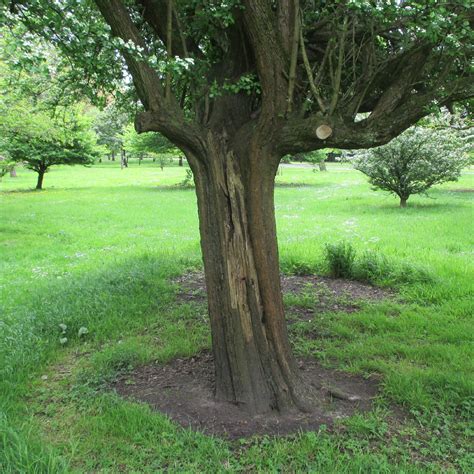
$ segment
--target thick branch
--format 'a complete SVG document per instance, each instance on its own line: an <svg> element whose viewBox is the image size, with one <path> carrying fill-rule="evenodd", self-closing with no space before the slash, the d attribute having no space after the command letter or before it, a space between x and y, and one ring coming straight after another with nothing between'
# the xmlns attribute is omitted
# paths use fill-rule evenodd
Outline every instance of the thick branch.
<svg viewBox="0 0 474 474"><path fill-rule="evenodd" d="M293 97L296 80L296 70L298 55L298 50L301 22L298 14L294 14L294 20L293 35L291 51L290 64L289 76L288 93L288 98L287 113L291 113L293 105ZM295 7L299 5L299 0L294 0ZM297 12L300 10L296 7L295 10Z"/></svg>
<svg viewBox="0 0 474 474"><path fill-rule="evenodd" d="M124 56L138 92L139 96L148 112L137 117L136 126L138 132L155 131L163 133L166 137L179 146L197 153L201 150L200 133L197 125L192 125L185 121L183 113L171 96L166 102L164 97L160 77L145 61L135 58L132 54L124 52ZM131 42L142 48L145 53L147 49L145 44L123 3L119 0L95 0L97 5L105 20L112 29L112 34L127 42Z"/></svg>
<svg viewBox="0 0 474 474"><path fill-rule="evenodd" d="M262 111L261 116L280 115L285 114L288 83L284 76L284 71L288 69L288 60L285 53L285 49L281 43L281 37L277 28L276 13L272 10L271 3L266 0L245 0L243 13L245 28L252 47L256 62L257 71L262 87Z"/></svg>
<svg viewBox="0 0 474 474"><path fill-rule="evenodd" d="M373 120L382 115L392 112L401 102L403 98L413 87L417 79L421 76L424 67L430 56L430 48L426 46L421 48L417 48L407 55L394 73L394 78L378 101L371 115L371 119Z"/></svg>
<svg viewBox="0 0 474 474"><path fill-rule="evenodd" d="M316 100L322 112L326 112L326 107L324 103L317 87L314 80L313 74L307 55L304 40L302 28L300 28L300 43L302 56L309 83L311 92Z"/></svg>
<svg viewBox="0 0 474 474"><path fill-rule="evenodd" d="M448 84L441 85L424 93L414 94L405 99L405 101L393 110L375 118L372 117L359 122L355 122L335 116L329 117L324 117L319 113L305 119L295 118L283 124L278 132L279 142L276 147L280 155L331 147L346 149L369 148L385 144L422 118L431 113L433 104L442 105L448 102L463 100L474 97L474 82L471 77L464 77L457 81L448 88ZM327 139L322 140L317 137L316 130L322 125L330 126L333 132Z"/></svg>
<svg viewBox="0 0 474 474"><path fill-rule="evenodd" d="M139 0L138 2L142 7L142 13L143 17L163 43L166 44L167 30L167 0ZM180 26L180 22L176 8L173 8L174 12L172 24L172 50L174 54L184 58L189 56L190 51L194 54L200 54L199 50L196 44L184 36Z"/></svg>
<svg viewBox="0 0 474 474"><path fill-rule="evenodd" d="M133 78L140 98L147 109L158 110L162 108L164 101L160 79L158 75L146 62L136 59L131 53L123 53L130 72ZM126 43L131 42L141 48L146 52L147 50L146 46L136 27L132 21L124 5L121 0L94 0L104 18L111 28L113 35L120 38Z"/></svg>

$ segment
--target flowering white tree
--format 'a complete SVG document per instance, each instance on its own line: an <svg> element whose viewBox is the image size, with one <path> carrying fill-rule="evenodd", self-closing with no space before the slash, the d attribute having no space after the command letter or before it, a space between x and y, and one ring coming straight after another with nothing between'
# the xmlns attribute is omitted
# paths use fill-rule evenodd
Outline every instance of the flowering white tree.
<svg viewBox="0 0 474 474"><path fill-rule="evenodd" d="M383 146L357 153L354 158L354 167L369 177L369 181L375 188L385 190L400 197L400 207L406 207L406 203L410 195L424 193L434 185L449 181L457 181L464 166L468 164L465 146L460 138L454 131L446 130L442 131L423 127L415 127L408 130L387 144Z"/></svg>

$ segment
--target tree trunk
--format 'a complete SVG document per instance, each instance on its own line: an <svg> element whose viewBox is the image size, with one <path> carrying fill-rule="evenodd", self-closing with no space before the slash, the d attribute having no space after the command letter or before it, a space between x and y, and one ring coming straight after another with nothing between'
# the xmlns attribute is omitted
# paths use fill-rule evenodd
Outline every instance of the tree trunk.
<svg viewBox="0 0 474 474"><path fill-rule="evenodd" d="M44 174L45 174L45 170L40 170L39 172L38 170L38 175L36 187L37 190L41 190L42 189Z"/></svg>
<svg viewBox="0 0 474 474"><path fill-rule="evenodd" d="M178 161L179 159L178 164L181 168L183 165L183 157L181 156L179 156Z"/></svg>
<svg viewBox="0 0 474 474"><path fill-rule="evenodd" d="M10 177L13 178L17 177L17 174L15 168L13 167L10 171Z"/></svg>
<svg viewBox="0 0 474 474"><path fill-rule="evenodd" d="M111 154L111 160L114 161L115 161L115 151L112 151Z"/></svg>
<svg viewBox="0 0 474 474"><path fill-rule="evenodd" d="M200 225L201 244L205 269L216 379L215 398L238 404L251 413L264 413L274 410L282 411L293 408L308 410L312 399L311 391L302 381L290 348L286 326L280 282L273 197L274 181L278 160L261 155L247 156L244 163L240 163L235 154L214 139L209 146L207 163L193 161Z"/></svg>
<svg viewBox="0 0 474 474"><path fill-rule="evenodd" d="M400 207L405 208L407 205L407 199L409 198L400 197Z"/></svg>
<svg viewBox="0 0 474 474"><path fill-rule="evenodd" d="M319 170L322 171L327 171L327 169L325 161L321 161L320 163L319 161Z"/></svg>
<svg viewBox="0 0 474 474"><path fill-rule="evenodd" d="M125 150L123 148L121 151L121 169L126 168L128 168L128 162L126 156Z"/></svg>

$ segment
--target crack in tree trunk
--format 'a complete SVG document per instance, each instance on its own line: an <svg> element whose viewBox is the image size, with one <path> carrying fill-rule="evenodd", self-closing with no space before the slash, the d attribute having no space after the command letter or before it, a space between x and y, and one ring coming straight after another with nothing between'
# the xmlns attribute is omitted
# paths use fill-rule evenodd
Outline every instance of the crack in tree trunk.
<svg viewBox="0 0 474 474"><path fill-rule="evenodd" d="M209 158L195 174L200 222L201 243L204 259L216 376L216 398L241 405L250 413L264 413L272 410L309 409L312 401L311 391L302 381L290 348L284 315L280 284L273 200L273 187L275 170L267 156L245 157L244 165L239 161L234 150L228 148L224 142L215 138L209 139ZM260 166L259 176L264 178L257 187L248 166Z"/></svg>

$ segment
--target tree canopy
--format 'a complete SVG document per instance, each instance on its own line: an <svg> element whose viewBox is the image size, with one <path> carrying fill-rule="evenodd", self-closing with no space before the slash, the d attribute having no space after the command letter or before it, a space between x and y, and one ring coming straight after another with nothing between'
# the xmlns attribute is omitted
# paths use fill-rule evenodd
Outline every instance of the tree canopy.
<svg viewBox="0 0 474 474"><path fill-rule="evenodd" d="M472 96L472 14L468 1L442 2L425 1L377 2L358 0L331 2L308 0L203 2L154 0L77 2L73 0L9 2L3 13L5 21L23 24L28 30L55 45L76 67L69 70L69 83L81 87L97 100L103 100L107 93L126 97L131 74L137 95L147 112L139 116L138 125L141 130L161 131L179 145L193 149L199 146L197 136L205 131L201 127L226 126L235 135L256 122L262 112L272 114L272 130L278 130L278 153L298 152L333 145L339 148L375 146L387 141L438 106ZM314 132L321 124L330 127L331 135L322 140ZM358 113L371 112L366 118L358 121ZM240 96L240 107L235 107L235 95Z"/></svg>

